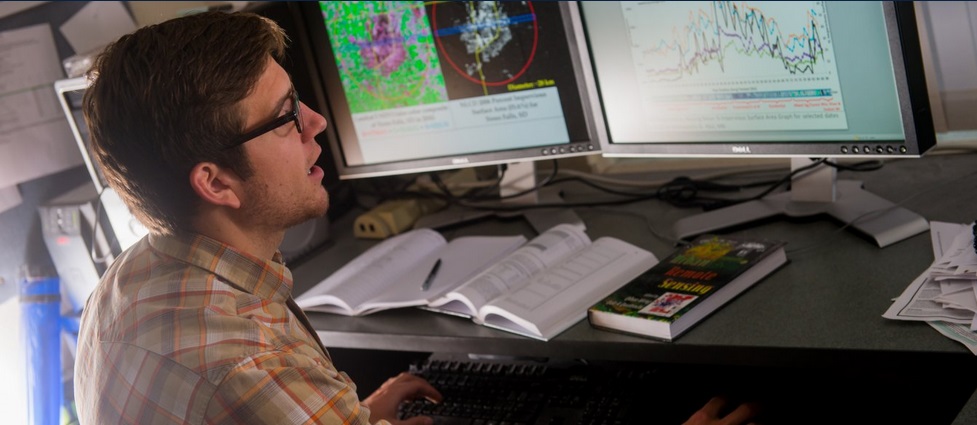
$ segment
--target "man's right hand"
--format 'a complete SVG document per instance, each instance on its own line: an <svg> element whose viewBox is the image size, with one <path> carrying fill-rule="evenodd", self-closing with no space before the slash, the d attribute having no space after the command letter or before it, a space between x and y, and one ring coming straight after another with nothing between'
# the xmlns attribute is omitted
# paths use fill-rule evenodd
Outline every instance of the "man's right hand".
<svg viewBox="0 0 977 425"><path fill-rule="evenodd" d="M725 399L721 397L713 397L699 410L692 414L688 420L682 425L741 425L754 418L759 411L758 405L754 403L744 403L728 414L724 416L720 416L722 410L726 403Z"/></svg>
<svg viewBox="0 0 977 425"><path fill-rule="evenodd" d="M443 399L442 395L424 379L408 373L403 373L389 379L371 395L364 400L363 404L370 408L370 421L374 423L382 419L397 425L427 425L432 423L431 417L423 416L413 417L402 421L397 419L398 408L401 403L406 401L425 398L437 403Z"/></svg>

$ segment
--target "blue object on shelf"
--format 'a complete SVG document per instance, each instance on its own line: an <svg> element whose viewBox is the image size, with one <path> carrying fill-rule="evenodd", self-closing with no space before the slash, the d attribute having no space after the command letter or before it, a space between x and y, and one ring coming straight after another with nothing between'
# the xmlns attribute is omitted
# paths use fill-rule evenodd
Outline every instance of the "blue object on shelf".
<svg viewBox="0 0 977 425"><path fill-rule="evenodd" d="M60 423L61 408L63 393L60 332L62 327L60 311L61 307L60 280L56 277L26 277L20 281L20 300L27 361L28 409L29 423L35 425L56 425Z"/></svg>

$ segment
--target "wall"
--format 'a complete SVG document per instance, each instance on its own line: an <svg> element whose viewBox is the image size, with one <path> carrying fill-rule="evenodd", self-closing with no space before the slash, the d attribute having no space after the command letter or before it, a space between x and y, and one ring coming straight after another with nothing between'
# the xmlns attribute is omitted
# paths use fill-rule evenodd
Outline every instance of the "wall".
<svg viewBox="0 0 977 425"><path fill-rule="evenodd" d="M40 222L37 210L37 206L89 179L87 171L81 166L66 171L20 184L19 188L23 200L20 205L0 214L0 286L0 303L16 295L16 272L21 265L30 262L50 265L50 258L41 238ZM63 59L75 54L67 40L58 32L58 27L84 6L87 2L47 2L0 19L0 32L43 23L50 23L59 57ZM76 147L74 140L65 140L65 146ZM8 159L1 160L29 160L29 158Z"/></svg>
<svg viewBox="0 0 977 425"><path fill-rule="evenodd" d="M935 81L929 88L940 98L947 132L977 131L977 5L971 2L921 2L918 9L925 26L921 31L926 31L931 44L929 48Z"/></svg>

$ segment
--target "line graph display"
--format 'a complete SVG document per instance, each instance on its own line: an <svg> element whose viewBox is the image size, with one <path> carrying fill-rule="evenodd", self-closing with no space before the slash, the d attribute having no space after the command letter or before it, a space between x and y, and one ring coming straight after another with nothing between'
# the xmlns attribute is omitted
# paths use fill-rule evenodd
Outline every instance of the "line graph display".
<svg viewBox="0 0 977 425"><path fill-rule="evenodd" d="M822 1L774 2L715 1L711 2L622 2L622 12L628 27L630 47L638 88L644 100L644 112L648 119L664 131L702 131L848 129L826 7Z"/></svg>

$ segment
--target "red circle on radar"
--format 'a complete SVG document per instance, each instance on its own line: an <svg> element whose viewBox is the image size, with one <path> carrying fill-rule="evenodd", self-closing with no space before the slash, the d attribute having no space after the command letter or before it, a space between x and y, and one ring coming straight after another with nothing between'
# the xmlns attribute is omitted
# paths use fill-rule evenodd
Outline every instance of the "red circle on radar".
<svg viewBox="0 0 977 425"><path fill-rule="evenodd" d="M532 2L526 2L529 8L530 13L533 17L532 21L533 27L533 44L528 59L522 68L512 77L502 81L492 82L478 80L462 70L458 66L447 53L441 42L441 37L436 35L438 31L437 20L437 15L438 3L432 4L432 16L431 23L438 47L444 53L444 57L454 70L467 79L477 84L484 84L490 86L502 86L514 81L524 74L532 62L538 45L538 25Z"/></svg>

